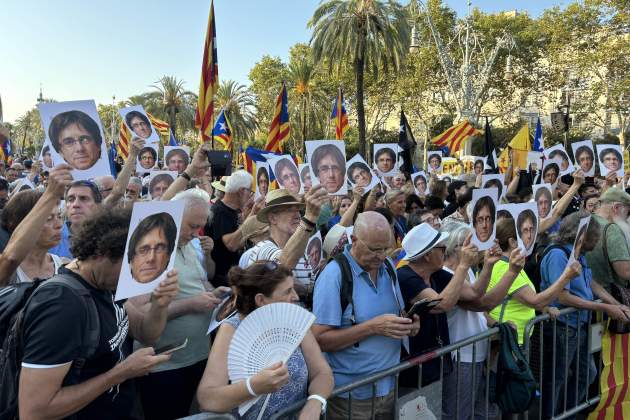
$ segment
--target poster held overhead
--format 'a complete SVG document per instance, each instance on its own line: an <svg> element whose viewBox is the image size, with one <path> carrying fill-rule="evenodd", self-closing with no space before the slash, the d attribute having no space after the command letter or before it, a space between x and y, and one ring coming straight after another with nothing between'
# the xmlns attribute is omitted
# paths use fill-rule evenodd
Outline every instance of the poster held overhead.
<svg viewBox="0 0 630 420"><path fill-rule="evenodd" d="M298 168L300 176L301 186L300 194L304 194L310 190L312 186L312 181L310 168L310 164L304 163L306 164L298 164Z"/></svg>
<svg viewBox="0 0 630 420"><path fill-rule="evenodd" d="M290 155L272 155L274 156L269 156L268 163L281 190L282 189L287 189L293 196L298 196L301 189L301 184L298 169Z"/></svg>
<svg viewBox="0 0 630 420"><path fill-rule="evenodd" d="M312 184L313 186L320 185L324 186L329 195L347 195L346 170L345 143L337 140L319 140L317 141L306 141L305 145L310 167Z"/></svg>
<svg viewBox="0 0 630 420"><path fill-rule="evenodd" d="M149 184L148 191L149 197L153 200L159 199L175 180L179 174L175 171L151 171L149 175Z"/></svg>
<svg viewBox="0 0 630 420"><path fill-rule="evenodd" d="M471 205L473 209L472 214L471 226L472 230L472 243L477 246L480 251L489 249L494 245L494 241L496 234L496 224L495 226L498 197L498 190L495 188L474 189Z"/></svg>
<svg viewBox="0 0 630 420"><path fill-rule="evenodd" d="M559 160L560 176L571 173L575 170L563 145L558 144L550 148L544 150L544 155L546 160Z"/></svg>
<svg viewBox="0 0 630 420"><path fill-rule="evenodd" d="M431 173L436 172L434 173L442 172L443 168L442 155L442 151L431 151L427 153L428 172Z"/></svg>
<svg viewBox="0 0 630 420"><path fill-rule="evenodd" d="M551 184L543 184L533 185L533 193L534 201L537 206L538 215L540 219L545 219L550 215L553 201L553 188Z"/></svg>
<svg viewBox="0 0 630 420"><path fill-rule="evenodd" d="M528 256L532 253L538 232L538 213L537 204L533 202L528 203L510 204L500 206L500 210L507 211L511 214L512 220L514 220L516 230L518 247L522 250L523 255Z"/></svg>
<svg viewBox="0 0 630 420"><path fill-rule="evenodd" d="M375 186L379 184L379 178L369 167L363 158L357 153L353 158L346 162L347 174L347 178L352 188L356 187L360 187L364 189L364 193L371 191Z"/></svg>
<svg viewBox="0 0 630 420"><path fill-rule="evenodd" d="M425 196L428 192L428 185L427 176L424 171L420 171L411 175L411 178L416 194L420 196Z"/></svg>
<svg viewBox="0 0 630 420"><path fill-rule="evenodd" d="M255 196L255 200L266 196L269 190L270 181L269 168L269 164L265 162L256 162L256 176L255 183L256 181Z"/></svg>
<svg viewBox="0 0 630 420"><path fill-rule="evenodd" d="M599 164L600 172L601 176L606 177L611 172L615 172L618 177L624 177L624 167L623 154L620 146L611 144L603 145L596 145Z"/></svg>
<svg viewBox="0 0 630 420"><path fill-rule="evenodd" d="M595 157L594 153L593 144L591 140L586 140L580 142L572 143L571 145L575 162L578 167L583 171L585 176L592 177L595 173Z"/></svg>
<svg viewBox="0 0 630 420"><path fill-rule="evenodd" d="M504 175L500 174L488 174L482 176L482 188L486 189L489 188L496 188L498 193L497 197L497 201L501 200L504 195L507 188L504 184Z"/></svg>
<svg viewBox="0 0 630 420"><path fill-rule="evenodd" d="M188 146L164 146L164 166L166 170L173 171L177 171L178 174L180 174L185 170L188 165L190 161L190 154Z"/></svg>
<svg viewBox="0 0 630 420"><path fill-rule="evenodd" d="M398 171L398 145L395 143L390 143L388 144L373 144L373 150L374 162L373 166L378 172L380 176L394 176Z"/></svg>

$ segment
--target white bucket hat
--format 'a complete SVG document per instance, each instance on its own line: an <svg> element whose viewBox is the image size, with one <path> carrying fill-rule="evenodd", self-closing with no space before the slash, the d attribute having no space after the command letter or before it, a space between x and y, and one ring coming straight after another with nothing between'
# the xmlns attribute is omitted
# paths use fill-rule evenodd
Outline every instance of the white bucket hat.
<svg viewBox="0 0 630 420"><path fill-rule="evenodd" d="M436 230L427 223L423 223L416 226L406 234L402 242L402 246L406 254L403 258L403 260L410 261L418 258L425 254L439 244L445 241L449 236L449 234L445 232L443 233Z"/></svg>

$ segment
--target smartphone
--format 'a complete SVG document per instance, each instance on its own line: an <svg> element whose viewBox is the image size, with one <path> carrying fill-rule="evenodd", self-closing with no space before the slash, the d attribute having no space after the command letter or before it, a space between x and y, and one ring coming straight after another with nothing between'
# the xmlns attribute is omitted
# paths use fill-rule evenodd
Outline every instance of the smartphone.
<svg viewBox="0 0 630 420"><path fill-rule="evenodd" d="M185 338L183 341L169 344L156 349L155 350L155 355L170 354L174 352L182 349L186 347L189 338Z"/></svg>
<svg viewBox="0 0 630 420"><path fill-rule="evenodd" d="M216 297L220 299L224 299L231 296L232 295L232 291L231 289L229 290L224 292L220 292L217 290L216 290L212 292Z"/></svg>
<svg viewBox="0 0 630 420"><path fill-rule="evenodd" d="M219 151L211 150L207 152L207 157L212 169L212 176L219 178L222 176L227 176L231 175L232 161L232 157L230 153L226 151Z"/></svg>
<svg viewBox="0 0 630 420"><path fill-rule="evenodd" d="M412 319L414 315L421 315L427 312L436 306L440 303L442 299L441 298L433 300L427 299L423 299L414 303L410 309L407 313L406 318Z"/></svg>

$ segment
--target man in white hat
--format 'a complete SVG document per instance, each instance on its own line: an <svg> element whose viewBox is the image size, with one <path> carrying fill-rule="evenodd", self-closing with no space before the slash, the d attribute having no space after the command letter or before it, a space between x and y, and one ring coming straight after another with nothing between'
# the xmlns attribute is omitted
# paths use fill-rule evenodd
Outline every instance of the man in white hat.
<svg viewBox="0 0 630 420"><path fill-rule="evenodd" d="M270 239L259 242L254 248L250 255L249 264L264 260L272 260L293 269L297 292L303 299L315 278L314 271L317 267L311 267L304 256L308 240L314 232L322 205L328 198L326 189L322 185L311 188L304 196L305 204L299 201L286 189L280 189L269 191L265 199L265 207L257 213L257 221L264 223L268 223ZM301 210L305 210L305 215L301 216Z"/></svg>
<svg viewBox="0 0 630 420"><path fill-rule="evenodd" d="M313 311L317 318L312 330L322 350L327 352L327 359L333 371L336 386L342 386L364 376L397 365L400 360L401 341L411 335L417 334L420 320L415 315L413 320L403 316L403 302L393 265L386 255L392 239L391 228L384 215L368 210L357 217L351 237L353 243L323 269L315 285ZM395 395L395 378L389 377L377 381L374 403L375 419L394 419ZM372 407L372 384L352 390L352 418L370 418ZM328 419L348 419L348 395L333 398L329 401ZM352 289L351 293L352 301L341 302L347 279L344 274L351 276Z"/></svg>

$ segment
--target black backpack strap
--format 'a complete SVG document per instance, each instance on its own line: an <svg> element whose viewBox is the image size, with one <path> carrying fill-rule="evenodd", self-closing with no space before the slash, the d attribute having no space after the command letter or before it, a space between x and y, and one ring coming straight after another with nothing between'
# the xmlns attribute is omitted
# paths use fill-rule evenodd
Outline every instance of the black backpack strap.
<svg viewBox="0 0 630 420"><path fill-rule="evenodd" d="M83 347L80 358L74 361L73 366L76 375L82 368L86 360L90 358L95 354L100 342L100 320L97 308L89 289L79 280L73 276L68 274L58 274L42 284L42 287L50 287L56 285L62 285L72 290L80 298L86 308L87 316L87 327L84 333L83 342Z"/></svg>
<svg viewBox="0 0 630 420"><path fill-rule="evenodd" d="M351 315L350 320L352 325L356 325L355 311L353 301L353 277L350 265L347 259L343 253L341 253L334 257L334 261L338 264L341 274L340 300L341 306L341 313L343 314L348 306L351 305Z"/></svg>

